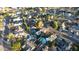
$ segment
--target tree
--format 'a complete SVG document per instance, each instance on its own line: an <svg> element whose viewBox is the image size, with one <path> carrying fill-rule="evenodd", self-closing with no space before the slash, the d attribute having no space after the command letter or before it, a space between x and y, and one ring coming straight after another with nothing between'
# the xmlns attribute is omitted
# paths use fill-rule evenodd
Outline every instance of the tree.
<svg viewBox="0 0 79 59"><path fill-rule="evenodd" d="M13 33L9 33L8 37L7 35L8 39L12 40L15 36Z"/></svg>
<svg viewBox="0 0 79 59"><path fill-rule="evenodd" d="M12 50L15 51L20 51L21 47L21 45L20 41L16 41L16 42L12 44Z"/></svg>

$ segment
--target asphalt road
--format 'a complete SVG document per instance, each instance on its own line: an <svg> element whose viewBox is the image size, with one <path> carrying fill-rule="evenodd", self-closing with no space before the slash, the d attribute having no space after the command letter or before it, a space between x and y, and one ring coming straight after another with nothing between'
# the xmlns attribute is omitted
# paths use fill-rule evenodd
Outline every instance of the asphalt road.
<svg viewBox="0 0 79 59"><path fill-rule="evenodd" d="M69 40L73 42L74 43L79 45L79 39L77 37L73 36L70 35L66 33L68 35L62 34L61 37L67 40Z"/></svg>

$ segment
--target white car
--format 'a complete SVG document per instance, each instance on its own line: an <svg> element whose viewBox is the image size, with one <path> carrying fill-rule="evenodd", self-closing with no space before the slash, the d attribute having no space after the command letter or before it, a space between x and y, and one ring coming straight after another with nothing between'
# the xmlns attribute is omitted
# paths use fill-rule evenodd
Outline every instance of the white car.
<svg viewBox="0 0 79 59"><path fill-rule="evenodd" d="M20 19L19 17L15 19L13 19L14 23L16 21L21 21L23 19Z"/></svg>
<svg viewBox="0 0 79 59"><path fill-rule="evenodd" d="M19 26L23 24L21 23L17 23L19 24L14 24L14 26Z"/></svg>

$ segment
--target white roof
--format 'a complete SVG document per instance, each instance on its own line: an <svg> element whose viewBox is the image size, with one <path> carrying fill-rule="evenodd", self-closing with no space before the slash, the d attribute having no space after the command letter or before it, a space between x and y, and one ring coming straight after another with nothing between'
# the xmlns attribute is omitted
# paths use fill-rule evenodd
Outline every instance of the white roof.
<svg viewBox="0 0 79 59"><path fill-rule="evenodd" d="M15 18L17 19L13 19L13 21L18 21L23 20L19 18Z"/></svg>
<svg viewBox="0 0 79 59"><path fill-rule="evenodd" d="M14 26L18 26L23 24L21 23L17 23L19 24L14 24Z"/></svg>

